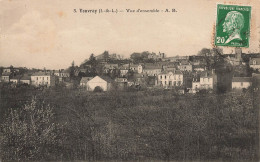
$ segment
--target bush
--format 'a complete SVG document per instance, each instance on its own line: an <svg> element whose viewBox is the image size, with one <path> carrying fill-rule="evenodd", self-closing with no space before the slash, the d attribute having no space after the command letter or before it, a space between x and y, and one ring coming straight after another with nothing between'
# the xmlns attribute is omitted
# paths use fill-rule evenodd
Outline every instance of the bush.
<svg viewBox="0 0 260 162"><path fill-rule="evenodd" d="M96 86L94 90L94 92L103 92L103 90L100 86Z"/></svg>
<svg viewBox="0 0 260 162"><path fill-rule="evenodd" d="M35 97L31 102L27 104L21 109L11 109L9 114L8 114L5 122L1 126L2 130L1 149L2 147L1 154L3 160L20 160L24 161L33 160L47 160L51 154L57 154L56 148L59 142L57 138L57 124L53 123L54 115L52 109L49 105L37 104Z"/></svg>

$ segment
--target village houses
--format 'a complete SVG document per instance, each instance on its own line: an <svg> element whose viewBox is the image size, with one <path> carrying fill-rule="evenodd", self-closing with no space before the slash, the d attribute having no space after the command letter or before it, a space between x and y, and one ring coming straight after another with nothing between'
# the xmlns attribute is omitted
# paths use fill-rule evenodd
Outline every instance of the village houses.
<svg viewBox="0 0 260 162"><path fill-rule="evenodd" d="M232 80L232 89L242 89L246 88L245 89L249 88L252 84L252 77L233 77Z"/></svg>
<svg viewBox="0 0 260 162"><path fill-rule="evenodd" d="M193 66L190 62L186 60L181 60L183 61L180 61L178 68L179 70L183 71L187 71L192 72L193 70Z"/></svg>
<svg viewBox="0 0 260 162"><path fill-rule="evenodd" d="M10 82L10 77L12 73L10 72L4 72L3 74L2 72L1 81L4 82Z"/></svg>
<svg viewBox="0 0 260 162"><path fill-rule="evenodd" d="M10 82L16 84L18 84L19 83L22 76L20 75L15 75L17 76L13 76L10 78Z"/></svg>
<svg viewBox="0 0 260 162"><path fill-rule="evenodd" d="M87 86L88 81L94 78L92 77L82 77L80 81L80 85L82 88L86 88Z"/></svg>
<svg viewBox="0 0 260 162"><path fill-rule="evenodd" d="M53 75L49 72L36 72L32 74L31 77L31 84L35 86L44 86L48 87L53 86L56 84L56 79L55 75Z"/></svg>
<svg viewBox="0 0 260 162"><path fill-rule="evenodd" d="M20 80L20 83L25 84L31 85L29 84L31 84L31 77L27 74L26 74L22 76Z"/></svg>
<svg viewBox="0 0 260 162"><path fill-rule="evenodd" d="M181 71L177 70L175 71L165 71L159 74L157 78L158 82L157 80L157 85L161 86L165 88L179 87L183 85L183 73Z"/></svg>
<svg viewBox="0 0 260 162"><path fill-rule="evenodd" d="M255 70L256 70L260 71L260 58L251 58L249 62L249 66Z"/></svg>
<svg viewBox="0 0 260 162"><path fill-rule="evenodd" d="M106 76L97 76L87 82L87 88L86 86L87 91L93 91L98 87L102 89L104 91L108 91L112 89L113 87L113 85L112 85L114 81L110 78Z"/></svg>
<svg viewBox="0 0 260 162"><path fill-rule="evenodd" d="M210 71L203 71L200 75L199 80L196 76L194 79L192 83L192 91L195 92L202 89L212 89L210 90L216 89L217 83L217 76L214 71L214 70Z"/></svg>
<svg viewBox="0 0 260 162"><path fill-rule="evenodd" d="M143 72L143 66L139 64L139 65L134 64L130 64L129 69L133 71L134 72L140 73L139 74Z"/></svg>
<svg viewBox="0 0 260 162"><path fill-rule="evenodd" d="M129 67L126 67L122 66L118 69L120 70L120 75L121 77L125 77L129 70Z"/></svg>

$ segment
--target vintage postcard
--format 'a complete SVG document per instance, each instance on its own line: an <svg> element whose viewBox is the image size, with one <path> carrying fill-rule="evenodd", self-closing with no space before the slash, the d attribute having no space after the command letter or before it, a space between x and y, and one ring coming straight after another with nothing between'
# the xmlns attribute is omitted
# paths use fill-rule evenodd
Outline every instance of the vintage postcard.
<svg viewBox="0 0 260 162"><path fill-rule="evenodd" d="M260 161L259 149L260 81L260 0L116 0L0 0L0 161Z"/></svg>

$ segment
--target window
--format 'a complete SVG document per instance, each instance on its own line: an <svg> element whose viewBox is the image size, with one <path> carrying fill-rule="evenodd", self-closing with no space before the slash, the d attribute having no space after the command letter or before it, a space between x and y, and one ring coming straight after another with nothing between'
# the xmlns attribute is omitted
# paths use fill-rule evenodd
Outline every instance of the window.
<svg viewBox="0 0 260 162"><path fill-rule="evenodd" d="M38 77L36 77L36 80L38 80Z"/></svg>
<svg viewBox="0 0 260 162"><path fill-rule="evenodd" d="M165 78L166 80L166 76L165 74Z"/></svg>
<svg viewBox="0 0 260 162"><path fill-rule="evenodd" d="M243 82L241 82L241 86L243 86Z"/></svg>
<svg viewBox="0 0 260 162"><path fill-rule="evenodd" d="M253 65L256 65L256 60L253 60Z"/></svg>
<svg viewBox="0 0 260 162"><path fill-rule="evenodd" d="M47 79L48 81L48 76Z"/></svg>
<svg viewBox="0 0 260 162"><path fill-rule="evenodd" d="M161 80L162 79L162 75L160 75Z"/></svg>
<svg viewBox="0 0 260 162"><path fill-rule="evenodd" d="M165 85L167 85L167 81L165 81Z"/></svg>

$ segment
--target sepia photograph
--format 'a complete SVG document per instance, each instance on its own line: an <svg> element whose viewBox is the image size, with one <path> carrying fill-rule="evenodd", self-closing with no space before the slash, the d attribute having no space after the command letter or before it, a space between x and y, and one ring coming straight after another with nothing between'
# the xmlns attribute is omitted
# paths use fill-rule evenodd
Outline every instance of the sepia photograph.
<svg viewBox="0 0 260 162"><path fill-rule="evenodd" d="M141 161L194 161L198 162L241 161L258 162L260 158L260 137L259 133L260 115L260 0L108 0L0 0L0 161Z"/></svg>

